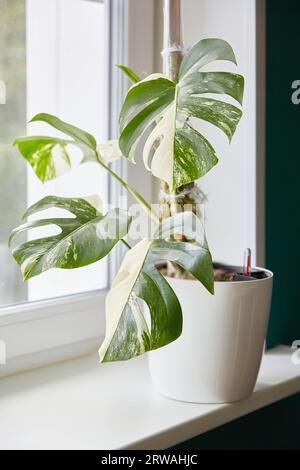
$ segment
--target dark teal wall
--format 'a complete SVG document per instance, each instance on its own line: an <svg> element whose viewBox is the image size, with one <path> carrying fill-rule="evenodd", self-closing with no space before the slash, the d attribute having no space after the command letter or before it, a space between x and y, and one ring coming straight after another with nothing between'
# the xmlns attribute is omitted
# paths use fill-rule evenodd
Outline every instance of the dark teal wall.
<svg viewBox="0 0 300 470"><path fill-rule="evenodd" d="M300 80L300 0L267 0L267 35L266 39L267 53L266 70L267 74L266 87L266 201L266 266L274 272L274 287L271 317L268 339L269 346L282 342L289 344L296 339L300 339L300 312L299 303L300 287L299 283L300 273L300 226L299 221L300 213L299 209L300 179L300 105L293 105L291 99L291 85L294 80Z"/></svg>
<svg viewBox="0 0 300 470"><path fill-rule="evenodd" d="M300 418L300 395L298 394L255 412L188 441L187 441L173 448L176 449L203 450L247 450L264 449L268 450L277 449L300 449L300 434L299 430Z"/></svg>

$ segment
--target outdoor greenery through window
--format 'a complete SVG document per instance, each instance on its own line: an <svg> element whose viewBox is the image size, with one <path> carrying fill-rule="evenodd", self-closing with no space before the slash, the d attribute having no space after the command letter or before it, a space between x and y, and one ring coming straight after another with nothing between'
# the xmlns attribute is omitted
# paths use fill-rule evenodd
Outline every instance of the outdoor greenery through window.
<svg viewBox="0 0 300 470"><path fill-rule="evenodd" d="M8 235L20 219L26 207L46 195L53 194L68 197L99 194L104 202L108 203L108 177L91 163L86 165L83 175L75 171L43 185L37 178L12 145L15 136L49 133L49 128L45 125L27 123L39 111L57 114L92 133L99 142L107 140L108 117L107 88L107 70L108 54L106 8L104 3L79 0L0 0L0 79L6 91L6 100L0 104L0 306L76 293L107 287L107 260L67 273L63 270L53 270L24 284L18 268L12 257L7 245ZM63 214L61 209L45 211L51 218ZM43 229L38 229L33 235L33 239L44 234ZM74 150L72 157L76 163L79 157Z"/></svg>
<svg viewBox="0 0 300 470"><path fill-rule="evenodd" d="M25 300L27 287L23 284L21 276L12 260L7 244L9 234L14 225L26 208L26 166L17 156L17 151L11 145L15 134L26 134L26 55L25 40L26 36L25 5L25 0L10 1L6 0L0 0L0 16L1 20L0 35L0 46L1 50L0 63L0 78L5 85L6 93L5 101L0 106L0 198L1 204L0 211L0 304Z"/></svg>

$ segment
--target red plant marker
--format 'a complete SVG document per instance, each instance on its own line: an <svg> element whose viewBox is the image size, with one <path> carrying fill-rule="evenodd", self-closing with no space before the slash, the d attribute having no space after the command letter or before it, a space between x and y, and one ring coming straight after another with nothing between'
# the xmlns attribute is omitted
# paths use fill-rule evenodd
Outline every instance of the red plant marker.
<svg viewBox="0 0 300 470"><path fill-rule="evenodd" d="M251 250L250 248L246 248L244 254L244 275L246 276L250 276L251 260Z"/></svg>

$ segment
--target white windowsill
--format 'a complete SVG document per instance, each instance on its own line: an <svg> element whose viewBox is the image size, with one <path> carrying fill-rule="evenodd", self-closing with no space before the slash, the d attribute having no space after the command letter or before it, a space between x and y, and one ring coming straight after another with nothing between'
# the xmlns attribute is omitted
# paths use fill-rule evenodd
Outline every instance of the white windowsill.
<svg viewBox="0 0 300 470"><path fill-rule="evenodd" d="M118 363L98 365L96 355L89 356L6 378L0 379L0 449L165 449L300 391L300 365L294 365L291 361L290 348L281 346L269 351L264 357L255 392L249 399L229 405L203 405L178 402L161 397L153 389L148 372L145 357L124 363Z"/></svg>

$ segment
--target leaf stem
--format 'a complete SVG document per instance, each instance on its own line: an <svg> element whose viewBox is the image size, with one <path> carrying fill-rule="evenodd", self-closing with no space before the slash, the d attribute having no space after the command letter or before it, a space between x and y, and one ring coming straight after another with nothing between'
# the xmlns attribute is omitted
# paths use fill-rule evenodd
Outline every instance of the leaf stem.
<svg viewBox="0 0 300 470"><path fill-rule="evenodd" d="M158 222L160 221L160 218L158 214L153 209L149 203L145 200L141 194L140 194L123 180L120 176L116 173L100 159L98 153L97 154L97 159L99 164L105 169L135 198L155 221Z"/></svg>
<svg viewBox="0 0 300 470"><path fill-rule="evenodd" d="M132 247L131 246L126 240L122 239L121 238L121 242L130 250Z"/></svg>

